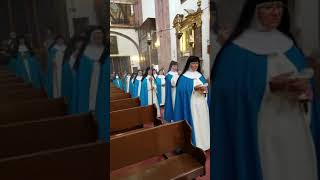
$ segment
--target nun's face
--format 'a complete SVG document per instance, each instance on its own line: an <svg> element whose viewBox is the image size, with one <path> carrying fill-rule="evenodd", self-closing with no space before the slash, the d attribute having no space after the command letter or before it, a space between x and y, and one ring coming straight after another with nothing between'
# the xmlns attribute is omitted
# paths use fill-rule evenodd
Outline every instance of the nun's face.
<svg viewBox="0 0 320 180"><path fill-rule="evenodd" d="M164 72L163 71L159 71L159 75L164 75Z"/></svg>
<svg viewBox="0 0 320 180"><path fill-rule="evenodd" d="M178 66L176 65L172 65L171 70L172 71L176 72L178 70Z"/></svg>
<svg viewBox="0 0 320 180"><path fill-rule="evenodd" d="M152 75L152 70L150 68L147 73L149 74L147 75Z"/></svg>
<svg viewBox="0 0 320 180"><path fill-rule="evenodd" d="M197 71L198 67L199 67L199 63L197 62L191 62L190 65L191 70L193 71Z"/></svg>
<svg viewBox="0 0 320 180"><path fill-rule="evenodd" d="M258 17L261 23L266 29L268 31L270 31L277 28L280 25L282 17L283 11L283 3L279 1L274 1L276 2L269 2L258 5Z"/></svg>
<svg viewBox="0 0 320 180"><path fill-rule="evenodd" d="M140 76L142 76L142 71L139 71L138 74Z"/></svg>
<svg viewBox="0 0 320 180"><path fill-rule="evenodd" d="M92 40L94 44L98 45L102 45L103 44L103 40L104 36L102 31L95 31L92 35Z"/></svg>

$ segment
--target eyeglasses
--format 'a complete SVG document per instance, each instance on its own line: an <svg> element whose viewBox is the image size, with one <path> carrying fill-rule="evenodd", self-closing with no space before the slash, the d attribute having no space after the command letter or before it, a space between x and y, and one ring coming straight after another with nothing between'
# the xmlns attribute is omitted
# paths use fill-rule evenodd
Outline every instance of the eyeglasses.
<svg viewBox="0 0 320 180"><path fill-rule="evenodd" d="M265 2L267 3L262 3L257 5L257 8L265 10L268 10L281 9L285 8L285 5L281 2Z"/></svg>

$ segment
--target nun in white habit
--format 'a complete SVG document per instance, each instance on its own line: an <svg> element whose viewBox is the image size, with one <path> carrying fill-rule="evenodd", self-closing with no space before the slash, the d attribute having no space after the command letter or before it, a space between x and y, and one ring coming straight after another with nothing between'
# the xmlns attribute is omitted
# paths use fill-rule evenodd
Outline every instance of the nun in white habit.
<svg viewBox="0 0 320 180"><path fill-rule="evenodd" d="M318 180L317 169L316 152L310 126L311 122L310 116L306 113L301 103L301 95L307 95L311 88L309 80L312 76L312 72L303 74L306 67L306 62L302 53L296 46L289 31L288 22L288 11L284 0L248 0L245 5L239 22L233 33L218 55L213 68L211 93L212 97L210 107L211 131L216 159L213 162L213 179L235 180L314 180ZM312 112L310 105L308 113ZM311 99L305 96L306 100Z"/></svg>
<svg viewBox="0 0 320 180"><path fill-rule="evenodd" d="M92 111L96 110L97 96L99 84L104 78L101 74L102 68L105 63L101 63L105 61L102 59L104 51L105 51L103 30L98 28L91 31L88 36L89 40L85 46L82 54L80 58L78 74L77 73L78 79L78 88L79 86L78 103L79 111L82 112Z"/></svg>

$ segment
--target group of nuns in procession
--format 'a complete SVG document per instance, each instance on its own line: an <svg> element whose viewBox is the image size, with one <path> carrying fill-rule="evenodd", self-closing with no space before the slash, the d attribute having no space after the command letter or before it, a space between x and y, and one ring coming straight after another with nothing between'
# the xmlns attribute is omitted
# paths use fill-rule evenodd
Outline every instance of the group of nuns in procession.
<svg viewBox="0 0 320 180"><path fill-rule="evenodd" d="M143 106L154 104L157 109L157 116L161 116L160 107L164 105L164 112L163 119L170 123L185 119L192 129L192 143L203 150L211 150L211 179L216 180L319 180L320 136L320 91L317 78L312 72L304 55L290 32L290 22L288 6L288 0L246 0L239 20L229 38L224 44L215 59L214 64L211 70L210 88L201 72L200 59L194 56L190 56L182 72L178 73L178 66L177 62L172 61L166 75L162 69L158 74L152 68L147 68L144 73L140 70L122 77L118 74L114 74L113 83L134 97L139 97ZM49 49L47 74L43 76L32 49L23 37L19 37L14 49L9 67L13 71L20 77L30 82L37 88L45 87L50 97L66 96L70 105L70 112L85 112L94 110L98 116L100 127L107 128L106 117L107 81L102 80L106 75L106 63L108 55L104 46L103 29L97 28L89 32L86 38L75 38L69 46L65 47L63 38L58 37ZM107 137L105 129L100 129L100 137ZM210 97L207 102L208 93Z"/></svg>
<svg viewBox="0 0 320 180"><path fill-rule="evenodd" d="M139 97L142 106L154 105L156 108L158 117L161 117L160 107L164 106L164 112L163 119L169 123L182 120L186 120L192 129L192 143L205 151L210 150L210 134L209 109L207 100L208 88L208 84L201 72L200 60L199 57L194 56L190 56L187 61L186 65L181 74L178 73L178 63L175 61L171 61L167 74L162 69L158 72L150 67L146 68L144 75L142 70L139 70L131 74L127 73L122 77L117 73L112 73L114 77L112 81L114 85L124 90L125 92L130 93L133 98Z"/></svg>
<svg viewBox="0 0 320 180"><path fill-rule="evenodd" d="M210 97L209 104L210 112L203 93L207 90L207 85L200 69L199 57L190 57L182 73L178 75L176 65L172 64L165 78L165 105L164 119L169 122L181 120L186 120L192 129L192 143L204 150L211 149L211 179L216 180L319 180L320 154L320 93L319 77L310 66L299 46L290 32L290 22L288 6L288 0L246 0L239 20L229 38L224 44L215 59L211 72L209 93ZM147 86L141 85L146 78L152 76L148 70L143 77L141 70L131 76L126 83L126 90L136 97L145 98L145 92L150 92L157 88L151 83Z"/></svg>
<svg viewBox="0 0 320 180"><path fill-rule="evenodd" d="M19 77L31 83L36 88L45 90L49 98L54 98L65 97L69 107L69 113L72 114L88 112L94 112L99 122L99 139L108 140L107 130L108 126L106 114L107 114L107 94L108 90L107 70L108 56L106 45L106 35L102 27L92 27L88 30L86 35L78 36L73 37L67 45L63 36L57 36L50 46L48 47L47 68L43 71L40 66L36 56L32 49L24 37L18 37L15 49L9 62L9 69Z"/></svg>

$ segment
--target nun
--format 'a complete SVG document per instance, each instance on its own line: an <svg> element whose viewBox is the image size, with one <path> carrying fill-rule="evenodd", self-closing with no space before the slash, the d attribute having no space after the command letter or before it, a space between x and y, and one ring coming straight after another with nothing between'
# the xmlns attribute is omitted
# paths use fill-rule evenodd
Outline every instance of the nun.
<svg viewBox="0 0 320 180"><path fill-rule="evenodd" d="M32 84L34 88L41 89L42 87L43 79L43 76L41 68L36 58L33 50L30 45L24 37L25 36L21 36L17 37L17 42L14 47L13 50L13 55L11 60L11 64L12 68L17 76Z"/></svg>
<svg viewBox="0 0 320 180"><path fill-rule="evenodd" d="M88 31L87 38L88 38L86 42L80 51L79 57L76 62L76 69L77 69L75 86L77 91L76 95L77 111L79 113L87 112L91 111L95 113L98 120L99 130L99 138L104 140L108 140L109 135L107 131L108 129L107 116L106 118L107 110L107 96L109 89L107 88L108 82L107 71L107 67L109 55L105 46L106 44L106 40L104 31L102 27L94 27Z"/></svg>
<svg viewBox="0 0 320 180"><path fill-rule="evenodd" d="M76 111L76 104L75 99L76 89L72 88L76 85L74 85L76 76L75 63L77 58L79 57L80 51L85 42L85 38L78 36L74 36L71 40L64 54L62 69L61 91L61 95L66 98L67 101L69 106L69 113L75 113Z"/></svg>
<svg viewBox="0 0 320 180"><path fill-rule="evenodd" d="M174 121L186 120L192 130L192 144L201 149L205 151L210 150L210 127L209 108L205 96L207 89L208 85L204 76L202 75L201 70L200 59L195 56L190 56L187 61L186 65L183 71L177 82L176 87L176 98L174 110Z"/></svg>
<svg viewBox="0 0 320 180"><path fill-rule="evenodd" d="M55 39L53 43L49 46L48 53L47 72L46 83L46 87L47 93L50 98L56 98L61 97L61 89L62 71L62 67L64 54L66 47L64 38L60 35L55 38Z"/></svg>
<svg viewBox="0 0 320 180"><path fill-rule="evenodd" d="M178 72L178 63L175 61L171 61L170 64L167 75L166 74L165 81L165 93L166 91L165 98L164 119L168 122L170 122L174 119L174 115L173 115L175 103L176 89L176 83L179 77Z"/></svg>
<svg viewBox="0 0 320 180"><path fill-rule="evenodd" d="M127 93L129 93L130 85L131 74L129 73L127 73L124 79L124 91Z"/></svg>
<svg viewBox="0 0 320 180"><path fill-rule="evenodd" d="M211 96L210 109L212 144L214 149L211 170L212 179L235 180L318 180L317 163L317 150L319 153L319 107L318 100L308 97L302 102L300 96L315 89L311 82L313 73L307 73L305 57L297 45L290 31L290 21L286 0L247 0L244 6L238 23L233 32L217 56L211 73ZM309 100L309 111L304 110L302 103Z"/></svg>
<svg viewBox="0 0 320 180"><path fill-rule="evenodd" d="M153 77L156 79L158 75L158 73L156 69L153 69L152 72Z"/></svg>
<svg viewBox="0 0 320 180"><path fill-rule="evenodd" d="M137 72L133 72L135 73L131 73L133 74L131 75L129 83L130 83L129 86L129 92L132 98L134 94L134 81L137 75Z"/></svg>
<svg viewBox="0 0 320 180"><path fill-rule="evenodd" d="M160 109L157 97L157 87L155 78L153 76L153 70L149 67L148 67L145 72L145 74L142 80L140 97L141 105L142 106L154 105L156 107L157 111L157 117L160 117Z"/></svg>
<svg viewBox="0 0 320 180"><path fill-rule="evenodd" d="M157 91L157 95L158 101L160 105L160 106L164 106L165 102L165 96L166 82L164 74L164 70L162 68L159 72L159 74L156 79Z"/></svg>
<svg viewBox="0 0 320 180"><path fill-rule="evenodd" d="M137 75L134 79L133 84L133 98L140 97L141 87L142 80L143 76L143 72L140 70L138 70Z"/></svg>
<svg viewBox="0 0 320 180"><path fill-rule="evenodd" d="M120 89L123 89L123 83L121 79L122 78L120 78L118 73L115 74L115 79L113 80L113 84Z"/></svg>

